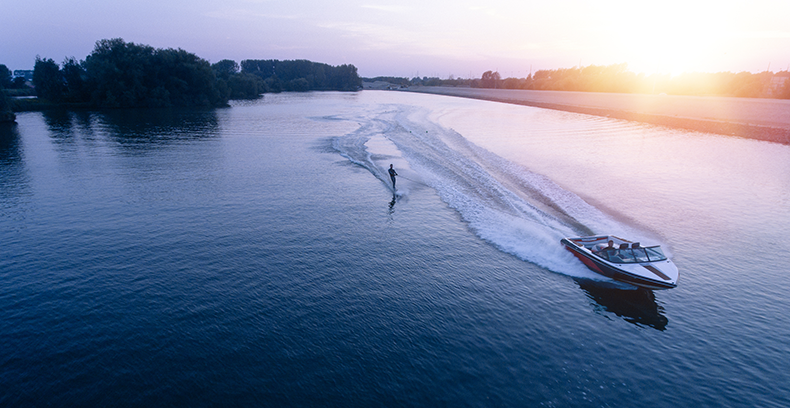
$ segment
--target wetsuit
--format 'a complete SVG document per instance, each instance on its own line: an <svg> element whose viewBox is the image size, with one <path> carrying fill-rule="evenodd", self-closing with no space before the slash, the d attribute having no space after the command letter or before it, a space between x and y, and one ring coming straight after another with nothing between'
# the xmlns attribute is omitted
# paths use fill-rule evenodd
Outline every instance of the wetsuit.
<svg viewBox="0 0 790 408"><path fill-rule="evenodd" d="M388 169L388 171L392 181L393 189L395 188L396 181L395 177L397 174L393 168L392 167Z"/></svg>

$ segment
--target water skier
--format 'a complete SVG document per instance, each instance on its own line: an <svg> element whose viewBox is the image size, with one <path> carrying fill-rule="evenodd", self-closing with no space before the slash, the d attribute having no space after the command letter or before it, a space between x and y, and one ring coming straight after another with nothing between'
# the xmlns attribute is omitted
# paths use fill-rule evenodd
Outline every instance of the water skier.
<svg viewBox="0 0 790 408"><path fill-rule="evenodd" d="M394 169L392 164L390 164L390 167L388 171L391 179L392 181L393 190L395 190L396 178L394 177L398 175Z"/></svg>

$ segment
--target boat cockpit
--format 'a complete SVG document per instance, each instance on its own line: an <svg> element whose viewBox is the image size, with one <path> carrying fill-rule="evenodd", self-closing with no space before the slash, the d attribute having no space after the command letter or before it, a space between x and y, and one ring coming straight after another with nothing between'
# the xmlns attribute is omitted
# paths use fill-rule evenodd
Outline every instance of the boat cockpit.
<svg viewBox="0 0 790 408"><path fill-rule="evenodd" d="M610 262L617 263L637 263L654 262L668 260L659 246L641 247L639 243L634 243L630 245L626 243L622 243L618 248L611 249L605 248L597 248L593 250L594 254Z"/></svg>

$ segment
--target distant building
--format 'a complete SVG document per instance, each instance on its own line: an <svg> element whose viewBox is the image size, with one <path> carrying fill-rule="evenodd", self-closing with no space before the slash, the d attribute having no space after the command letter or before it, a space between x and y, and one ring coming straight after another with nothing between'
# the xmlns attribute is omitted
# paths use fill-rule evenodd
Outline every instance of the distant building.
<svg viewBox="0 0 790 408"><path fill-rule="evenodd" d="M25 78L26 81L32 81L33 79L33 70L14 70L13 73L13 77L21 77Z"/></svg>

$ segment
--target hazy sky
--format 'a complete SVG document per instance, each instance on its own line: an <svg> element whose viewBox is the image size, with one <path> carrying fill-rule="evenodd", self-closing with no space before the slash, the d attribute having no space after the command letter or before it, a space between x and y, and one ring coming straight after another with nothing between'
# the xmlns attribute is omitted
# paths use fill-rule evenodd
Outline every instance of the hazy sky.
<svg viewBox="0 0 790 408"><path fill-rule="evenodd" d="M525 77L532 70L627 63L630 71L649 73L743 71L786 70L790 64L790 0L713 1L567 0L526 1L482 0L433 1L359 0L126 0L8 0L0 9L0 62L12 69L32 69L36 55L62 62L65 57L86 58L97 40L113 37L161 48L182 48L212 62L227 59L305 59L335 65L353 63L362 76L398 76L479 77L485 70L497 70L505 77Z"/></svg>

